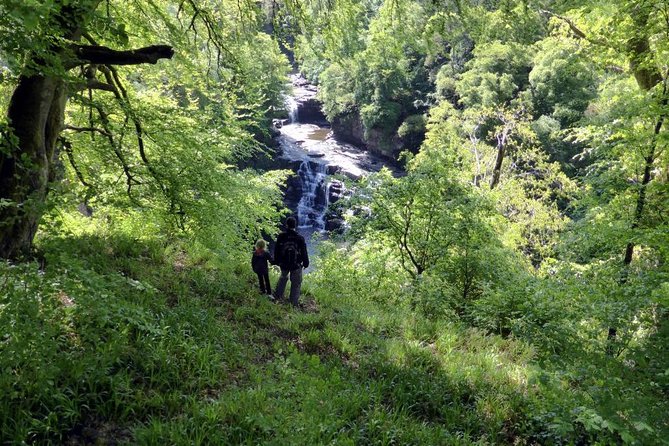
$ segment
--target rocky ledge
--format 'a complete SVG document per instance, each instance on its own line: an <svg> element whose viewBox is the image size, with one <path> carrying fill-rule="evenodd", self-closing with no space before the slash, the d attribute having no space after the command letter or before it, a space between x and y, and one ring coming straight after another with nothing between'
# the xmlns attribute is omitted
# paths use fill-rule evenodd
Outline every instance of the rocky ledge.
<svg viewBox="0 0 669 446"><path fill-rule="evenodd" d="M294 99L297 105L297 120L301 123L310 123L320 125L328 126L329 123L322 111L322 103L316 98L318 90L317 87L311 84L300 74L294 74L290 76L293 87L293 91Z"/></svg>
<svg viewBox="0 0 669 446"><path fill-rule="evenodd" d="M394 161L402 150L403 144L399 136L395 135L391 138L384 136L382 131L377 129L372 129L365 133L361 118L357 112L353 112L348 114L339 116L334 119L332 123L332 129L336 137L340 140L359 147L363 147L372 154Z"/></svg>

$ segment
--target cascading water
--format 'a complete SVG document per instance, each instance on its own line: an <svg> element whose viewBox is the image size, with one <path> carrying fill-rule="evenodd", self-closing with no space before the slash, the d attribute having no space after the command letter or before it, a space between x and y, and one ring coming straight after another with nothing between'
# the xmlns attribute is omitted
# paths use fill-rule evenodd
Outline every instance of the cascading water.
<svg viewBox="0 0 669 446"><path fill-rule="evenodd" d="M297 123L298 121L298 105L294 97L291 96L287 96L285 101L287 110L288 110L289 114L289 123Z"/></svg>
<svg viewBox="0 0 669 446"><path fill-rule="evenodd" d="M297 219L300 228L312 228L318 230L325 230L325 211L327 210L328 198L327 165L313 161L307 160L303 160L299 168L297 173L300 179L301 193L300 199L297 206ZM286 107L289 113L289 125L292 127L300 125L298 114L298 104L294 97L288 95L285 100Z"/></svg>
<svg viewBox="0 0 669 446"><path fill-rule="evenodd" d="M296 170L297 175L288 180L286 191L285 202L296 214L302 233L307 234L313 231L333 230L341 226L344 221L338 216L325 216L329 202L334 202L343 196L344 191L342 183L335 180L330 182L328 173L336 172L355 180L370 172L379 170L385 162L356 147L337 141L328 125L322 120L326 119L313 108L317 90L298 74L293 74L291 78L293 86L293 95L285 97L285 105L290 119L279 123L277 129L280 133L278 139L281 149L281 158L289 161L291 169L299 166Z"/></svg>
<svg viewBox="0 0 669 446"><path fill-rule="evenodd" d="M302 194L297 207L297 219L301 228L313 228L319 230L325 230L325 214L328 204L328 189L329 185L327 181L327 165L311 161L303 161L300 166L298 172L302 188Z"/></svg>

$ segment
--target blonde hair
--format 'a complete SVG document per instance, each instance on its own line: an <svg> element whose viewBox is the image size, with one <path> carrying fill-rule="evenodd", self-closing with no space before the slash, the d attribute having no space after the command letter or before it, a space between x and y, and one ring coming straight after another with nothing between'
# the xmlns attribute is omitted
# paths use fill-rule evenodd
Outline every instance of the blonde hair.
<svg viewBox="0 0 669 446"><path fill-rule="evenodd" d="M264 250L265 248L266 250L266 243L263 239L258 239L255 245L255 248Z"/></svg>

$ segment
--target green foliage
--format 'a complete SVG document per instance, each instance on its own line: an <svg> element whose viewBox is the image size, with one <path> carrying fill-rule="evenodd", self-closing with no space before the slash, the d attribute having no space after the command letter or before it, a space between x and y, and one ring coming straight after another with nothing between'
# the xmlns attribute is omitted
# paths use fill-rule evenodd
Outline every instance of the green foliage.
<svg viewBox="0 0 669 446"><path fill-rule="evenodd" d="M492 42L475 47L472 61L467 63L465 71L455 85L455 89L460 98L460 103L466 107L480 106L489 107L507 104L522 90L527 87L531 54L527 47L512 43Z"/></svg>
<svg viewBox="0 0 669 446"><path fill-rule="evenodd" d="M252 4L154 1L107 2L86 14L92 38L108 46L131 49L164 39L178 50L172 63L116 71L128 98L74 88L64 134L72 150L61 149L66 181L52 190L50 208L37 240L42 263L0 264L0 435L6 443L85 443L90 428L129 443L237 444L667 444L669 257L666 73L660 72L669 48L662 3L569 1L535 7L519 1L453 2L366 1L294 2L265 8L284 44L294 47L302 71L319 83L327 117L359 120L367 134L386 142L399 136L407 149L405 174L395 178L386 170L353 184L354 199L338 203L351 225L342 240L324 241L303 289L304 311L284 308L256 296L247 253L251 240L275 233L285 172L259 173L235 167L262 151L269 120L281 109L287 64L274 39L258 31L262 21L260 7ZM11 92L31 50L45 58L50 75L65 75L51 49L62 37L58 20L68 2L4 2L0 9L1 105L7 106ZM2 124L3 147L15 143L7 124ZM93 210L92 219L73 212L80 204Z"/></svg>
<svg viewBox="0 0 669 446"><path fill-rule="evenodd" d="M548 38L538 44L538 50L533 62L533 67L529 77L534 105L534 111L537 116L549 116L559 121L562 127L569 127L581 118L588 105L595 95L595 73L583 56L581 48L574 42L565 42L555 38Z"/></svg>
<svg viewBox="0 0 669 446"><path fill-rule="evenodd" d="M379 128L387 132L391 131L397 127L397 123L400 117L401 112L401 108L400 104L393 102L383 102L379 103L373 103L362 107L360 113L362 122L366 129Z"/></svg>
<svg viewBox="0 0 669 446"><path fill-rule="evenodd" d="M421 114L415 114L409 116L405 119L397 130L397 134L402 140L406 149L413 152L417 151L424 139L426 128L426 117Z"/></svg>
<svg viewBox="0 0 669 446"><path fill-rule="evenodd" d="M352 63L348 63L344 65L333 63L326 68L320 75L320 83L319 96L323 101L323 110L326 116L331 120L339 115L346 114L354 110L356 105L355 98L355 88L351 74L351 70L354 68Z"/></svg>

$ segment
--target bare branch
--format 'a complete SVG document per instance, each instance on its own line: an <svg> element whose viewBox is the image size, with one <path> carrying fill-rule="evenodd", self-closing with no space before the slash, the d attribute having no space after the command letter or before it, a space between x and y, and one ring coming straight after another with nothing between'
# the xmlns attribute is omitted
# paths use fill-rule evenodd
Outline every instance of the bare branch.
<svg viewBox="0 0 669 446"><path fill-rule="evenodd" d="M68 130L78 132L96 132L108 137L111 136L111 133L104 129L102 129L94 127L80 127L72 126L68 125L63 128L63 130Z"/></svg>
<svg viewBox="0 0 669 446"><path fill-rule="evenodd" d="M614 47L609 42L603 39L599 38L594 38L591 36L589 36L578 27L572 20L567 17L557 14L551 11L545 10L539 10L542 14L557 18L567 24L574 35L576 37L597 45L609 47Z"/></svg>
<svg viewBox="0 0 669 446"><path fill-rule="evenodd" d="M169 196L167 188L162 182L159 174L150 163L146 154L144 140L144 132L141 122L132 112L130 105L130 100L126 90L122 84L117 72L114 67L106 66L100 68L108 83L116 86L114 93L118 102L125 110L128 116L133 122L135 129L140 157L142 161L158 184L165 195Z"/></svg>
<svg viewBox="0 0 669 446"><path fill-rule="evenodd" d="M62 138L61 139L62 146L67 156L69 161L77 177L83 186L90 189L92 187L85 179L81 171L77 165L73 155L72 146L70 142Z"/></svg>
<svg viewBox="0 0 669 446"><path fill-rule="evenodd" d="M72 67L87 63L113 65L133 65L149 63L154 64L161 59L171 59L174 54L173 48L168 45L154 45L137 49L121 51L98 45L80 45L72 47L77 60L72 62Z"/></svg>
<svg viewBox="0 0 669 446"><path fill-rule="evenodd" d="M588 38L586 34L578 28L572 20L566 17L552 12L547 10L539 10L542 14L551 16L556 18L566 23L569 27L576 37L583 39L588 40Z"/></svg>
<svg viewBox="0 0 669 446"><path fill-rule="evenodd" d="M414 278L421 275L424 270L424 266L418 261L411 250L409 246L409 233L412 224L413 208L415 198L416 197L412 196L407 203L404 208L405 214L404 213L405 219L404 230L401 239L401 244L404 248L411 262L416 269L416 273L410 272Z"/></svg>

